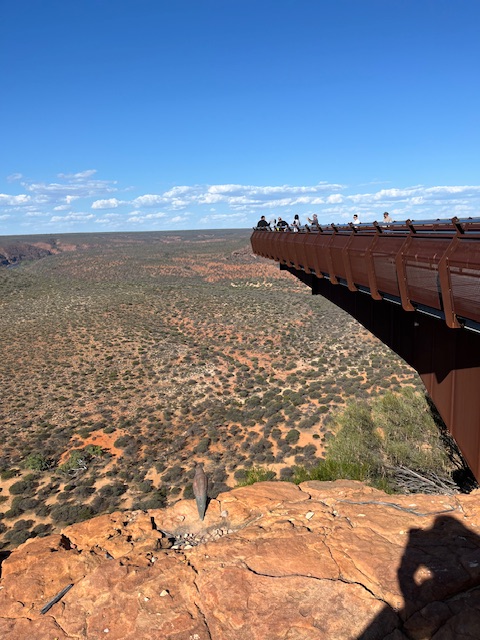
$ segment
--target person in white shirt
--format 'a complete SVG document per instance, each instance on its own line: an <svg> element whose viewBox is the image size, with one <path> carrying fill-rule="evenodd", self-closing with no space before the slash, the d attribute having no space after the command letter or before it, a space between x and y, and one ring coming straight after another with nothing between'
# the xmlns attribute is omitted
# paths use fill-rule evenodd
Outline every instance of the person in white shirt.
<svg viewBox="0 0 480 640"><path fill-rule="evenodd" d="M386 225L393 222L393 220L389 214L388 212L384 212L383 217L383 224Z"/></svg>
<svg viewBox="0 0 480 640"><path fill-rule="evenodd" d="M293 231L298 232L301 227L300 219L298 214L295 214L294 219L291 225L293 229Z"/></svg>

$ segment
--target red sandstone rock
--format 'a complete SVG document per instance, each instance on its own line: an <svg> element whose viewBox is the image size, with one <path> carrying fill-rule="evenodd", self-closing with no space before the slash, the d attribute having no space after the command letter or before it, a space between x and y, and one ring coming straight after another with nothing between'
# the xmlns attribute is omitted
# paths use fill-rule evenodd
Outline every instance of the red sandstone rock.
<svg viewBox="0 0 480 640"><path fill-rule="evenodd" d="M169 509L108 514L64 529L63 534L28 541L3 562L0 586L0 637L15 640L96 639L125 640L312 640L432 638L436 640L480 637L480 492L466 496L391 496L354 482L343 481L334 483L307 482L298 487L288 483L262 483L232 491L210 501L204 521L199 521L195 501L181 501ZM69 583L75 586L43 616L39 610Z"/></svg>

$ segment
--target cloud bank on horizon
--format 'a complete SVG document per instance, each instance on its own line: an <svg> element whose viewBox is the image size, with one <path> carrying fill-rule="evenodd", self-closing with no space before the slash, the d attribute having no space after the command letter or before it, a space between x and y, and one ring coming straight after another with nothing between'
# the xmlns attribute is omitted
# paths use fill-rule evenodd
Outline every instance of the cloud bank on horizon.
<svg viewBox="0 0 480 640"><path fill-rule="evenodd" d="M354 186L323 181L313 185L265 185L213 184L177 185L161 193L141 193L133 196L134 189L117 181L101 179L94 168L76 173L59 173L50 183L25 178L20 174L13 174L7 178L11 188L10 193L0 193L0 234L9 235L104 231L133 231L229 228L248 228L254 226L262 214L268 219L281 217L290 221L297 212L302 220L316 212L322 224L349 222L355 212L363 222L380 220L385 209L397 220L450 218L454 216L464 218L477 216L480 209L480 185L421 185L375 189L376 184Z"/></svg>

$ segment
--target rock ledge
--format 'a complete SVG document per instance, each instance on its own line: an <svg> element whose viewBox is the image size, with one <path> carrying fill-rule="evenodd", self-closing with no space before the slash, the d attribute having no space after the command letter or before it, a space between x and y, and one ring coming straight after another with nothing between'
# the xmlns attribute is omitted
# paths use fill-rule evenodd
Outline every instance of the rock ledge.
<svg viewBox="0 0 480 640"><path fill-rule="evenodd" d="M61 534L27 541L2 562L0 586L0 637L15 640L107 639L112 640L312 640L432 638L437 639L480 638L480 492L462 496L391 496L353 481L307 482L298 487L289 483L269 482L236 489L210 502L204 522L199 521L194 501L182 501L165 510L118 512L67 527ZM40 610L69 583L74 586L43 615Z"/></svg>

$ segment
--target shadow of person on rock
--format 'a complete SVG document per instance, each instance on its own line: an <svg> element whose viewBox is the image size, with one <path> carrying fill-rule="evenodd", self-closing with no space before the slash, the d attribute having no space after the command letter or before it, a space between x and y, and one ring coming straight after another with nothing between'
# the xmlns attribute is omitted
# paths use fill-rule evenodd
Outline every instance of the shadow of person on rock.
<svg viewBox="0 0 480 640"><path fill-rule="evenodd" d="M396 611L388 605L355 640L391 640L436 638L443 640L456 640L480 638L480 536L466 527L456 518L442 514L436 518L431 529L410 529L408 542L397 573L404 604L403 609Z"/></svg>

